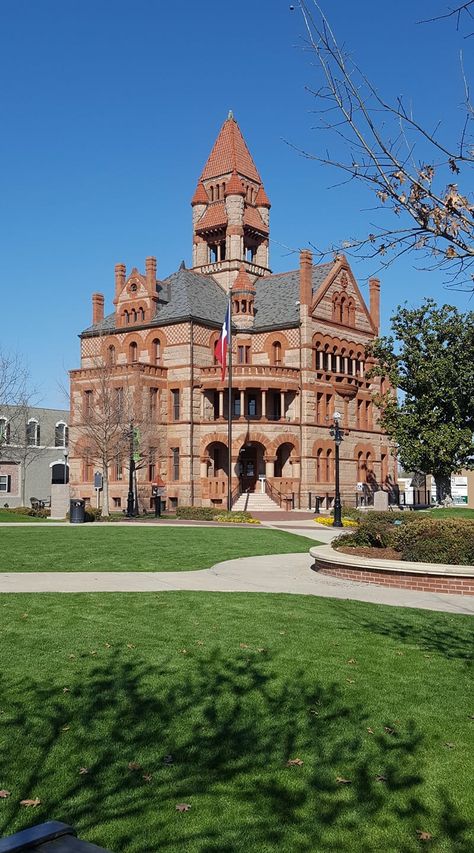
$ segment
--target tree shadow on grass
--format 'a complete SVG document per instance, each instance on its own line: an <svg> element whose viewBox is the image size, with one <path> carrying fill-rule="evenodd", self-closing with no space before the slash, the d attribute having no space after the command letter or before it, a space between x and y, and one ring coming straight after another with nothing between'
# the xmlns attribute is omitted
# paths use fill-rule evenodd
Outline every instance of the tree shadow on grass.
<svg viewBox="0 0 474 853"><path fill-rule="evenodd" d="M469 667L473 666L474 656L473 618L428 611L406 609L401 613L389 607L370 608L370 617L366 617L364 612L345 603L332 600L332 605L337 617L347 619L353 624L370 632L418 647L424 651L436 653L449 660L459 660Z"/></svg>
<svg viewBox="0 0 474 853"><path fill-rule="evenodd" d="M11 798L0 801L1 835L52 817L74 824L82 836L117 853L146 853L180 851L215 853L324 850L377 852L384 848L403 853L419 850L417 829L428 829L435 837L430 850L468 852L467 823L442 791L426 800L423 769L423 736L412 723L398 732L368 734L365 708L346 698L339 687L313 684L295 666L282 677L267 656L248 650L232 659L217 652L190 655L179 668L172 662L155 669L112 649L105 660L85 660L65 694L59 685L40 685L29 679L1 686L4 737L0 761L0 785L11 791ZM35 810L21 810L19 799L38 796L43 804ZM181 815L174 807L180 802L191 803L191 811ZM303 765L286 766L289 759L301 758Z"/></svg>

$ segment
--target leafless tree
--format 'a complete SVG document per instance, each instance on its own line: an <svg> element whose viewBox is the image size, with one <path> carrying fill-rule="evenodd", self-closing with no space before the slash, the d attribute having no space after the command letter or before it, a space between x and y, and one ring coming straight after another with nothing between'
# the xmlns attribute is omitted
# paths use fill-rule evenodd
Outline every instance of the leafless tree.
<svg viewBox="0 0 474 853"><path fill-rule="evenodd" d="M134 472L149 465L150 447L158 454L162 445L157 416L158 412L152 410L141 385L122 372L117 374L114 366L108 363L104 344L104 355L97 357L89 373L91 396L85 407L75 415L75 437L72 455L96 466L103 475L102 516L110 515L109 484L112 465L129 468L132 463Z"/></svg>
<svg viewBox="0 0 474 853"><path fill-rule="evenodd" d="M322 85L312 91L318 106L319 128L328 132L334 150L323 153L302 152L306 156L341 172L344 182L359 181L371 190L375 210L383 215L378 225L370 226L370 232L345 241L330 249L369 258L378 258L382 268L404 253L420 253L425 268L441 268L446 274L448 286L471 290L474 286L474 202L472 190L472 171L474 164L474 109L470 99L469 88L464 72L464 106L458 133L448 140L442 139L439 121L433 121L434 131L423 125L400 98L394 103L385 100L377 88L338 41L317 0L302 0L299 4L306 32L306 43L322 73ZM471 14L470 2L449 11L449 15Z"/></svg>

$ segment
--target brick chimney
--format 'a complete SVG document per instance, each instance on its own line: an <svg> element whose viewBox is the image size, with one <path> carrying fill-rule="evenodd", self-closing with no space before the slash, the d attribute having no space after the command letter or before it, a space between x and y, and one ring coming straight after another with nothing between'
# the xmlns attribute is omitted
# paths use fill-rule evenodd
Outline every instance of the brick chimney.
<svg viewBox="0 0 474 853"><path fill-rule="evenodd" d="M100 322L104 319L104 295L100 293L92 293L92 321L94 325Z"/></svg>
<svg viewBox="0 0 474 853"><path fill-rule="evenodd" d="M380 280L376 278L371 278L369 281L370 305L370 316L378 334L380 330Z"/></svg>
<svg viewBox="0 0 474 853"><path fill-rule="evenodd" d="M146 274L146 278L147 288L149 293L155 293L156 289L156 284L157 262L156 258L151 256L146 258L145 262Z"/></svg>
<svg viewBox="0 0 474 853"><path fill-rule="evenodd" d="M115 302L117 302L120 295L125 285L126 271L126 266L123 264L115 264Z"/></svg>
<svg viewBox="0 0 474 853"><path fill-rule="evenodd" d="M304 250L300 252L300 304L308 306L308 310L312 303L312 253L308 250Z"/></svg>

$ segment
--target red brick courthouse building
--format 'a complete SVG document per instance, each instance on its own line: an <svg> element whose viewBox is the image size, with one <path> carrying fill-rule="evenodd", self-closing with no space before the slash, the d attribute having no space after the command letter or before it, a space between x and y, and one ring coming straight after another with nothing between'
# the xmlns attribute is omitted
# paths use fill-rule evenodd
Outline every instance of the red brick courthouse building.
<svg viewBox="0 0 474 853"><path fill-rule="evenodd" d="M345 433L341 451L341 490L344 501L355 503L356 495L368 497L376 489L390 490L396 480L396 464L387 439L379 427L372 397L379 381L367 381L365 347L379 332L380 282L375 278L369 282L370 303L367 307L345 256L325 264L313 265L310 251L301 251L298 269L272 275L269 259L270 200L235 119L229 114L206 162L192 198L193 248L192 269L182 266L163 280L157 277L156 258L146 257L144 273L118 264L115 268L114 311L104 316L104 295L92 295L93 324L81 334L81 367L71 372L71 431L70 479L74 495L94 499L93 473L101 467L77 449L84 443L83 426L93 408L101 365L109 366L109 381L119 397L124 386L132 388L137 407L147 410L151 423L143 453L148 461L137 471L142 505L148 507L152 481L159 477L165 482L167 504L226 505L228 469L227 432L228 390L213 354L231 292L233 329L232 446L232 487L236 498L239 491L266 491L269 498L282 505L307 508L310 497L321 496L327 508L334 499L334 444L329 431L335 410L340 412ZM126 451L109 470L111 508L126 507L128 468Z"/></svg>

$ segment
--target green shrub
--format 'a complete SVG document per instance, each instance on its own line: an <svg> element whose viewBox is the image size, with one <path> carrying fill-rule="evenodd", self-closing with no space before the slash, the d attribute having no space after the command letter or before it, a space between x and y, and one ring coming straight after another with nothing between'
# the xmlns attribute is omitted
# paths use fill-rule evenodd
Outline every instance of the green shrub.
<svg viewBox="0 0 474 853"><path fill-rule="evenodd" d="M11 514L16 515L25 515L30 517L45 518L50 516L50 508L35 508L24 506L20 506L18 507L4 507L5 511Z"/></svg>
<svg viewBox="0 0 474 853"><path fill-rule="evenodd" d="M378 548L395 547L397 536L398 527L390 520L375 518L376 513L368 513L364 515L357 528L354 529L354 533L344 534L338 537L333 543L336 547L342 546L357 547L374 547Z"/></svg>
<svg viewBox="0 0 474 853"><path fill-rule="evenodd" d="M102 520L102 508L100 507L98 508L87 505L85 508L85 522L93 522Z"/></svg>
<svg viewBox="0 0 474 853"><path fill-rule="evenodd" d="M474 565L474 521L467 519L443 518L438 519L424 516L416 524L402 525L396 532L396 547L402 552L402 559L408 561L468 565Z"/></svg>

